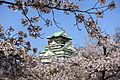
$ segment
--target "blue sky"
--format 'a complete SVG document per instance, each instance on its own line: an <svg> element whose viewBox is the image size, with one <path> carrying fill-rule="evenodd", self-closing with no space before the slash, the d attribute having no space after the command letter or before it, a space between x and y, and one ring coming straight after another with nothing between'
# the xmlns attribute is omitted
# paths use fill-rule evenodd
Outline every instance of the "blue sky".
<svg viewBox="0 0 120 80"><path fill-rule="evenodd" d="M61 11L60 11L55 13L56 22L57 20L60 24L60 26L62 26L68 35L73 38L73 44L78 47L82 46L85 44L83 43L88 36L87 37L87 33L83 25L80 25L81 29L81 31L77 30L77 29L74 25L75 22L74 15L70 14L71 15L66 15ZM104 30L106 33L110 34L111 37L113 33L114 34L115 31L114 28L120 26L120 1L118 0L116 0L117 5L116 6L117 8L116 9L112 11L108 11L104 13L104 18L100 19L99 20L99 25L103 31ZM1 6L0 7L0 24L1 24L6 28L10 26L12 26L16 28L16 31L21 30L26 31L26 30L20 23L20 19L25 17L21 15L20 11L12 12L5 6L7 5L3 5ZM41 25L39 26L43 27L42 33L46 33L42 36L46 38L42 39L39 39L41 38L35 39L31 38L27 38L32 44L33 47L35 47L39 48L39 51L45 49L43 48L47 45L47 41L46 37L53 34L55 32L59 31L61 30L54 25L49 27L47 27L44 25L42 20L40 20L39 23L36 24ZM82 10L86 9L94 5L95 0L84 0L77 4L81 5L80 6L81 11ZM31 10L29 10L29 12L28 16L35 16L37 15L35 11ZM51 14L47 14L43 16L46 18L52 18ZM110 0L107 2L112 1Z"/></svg>

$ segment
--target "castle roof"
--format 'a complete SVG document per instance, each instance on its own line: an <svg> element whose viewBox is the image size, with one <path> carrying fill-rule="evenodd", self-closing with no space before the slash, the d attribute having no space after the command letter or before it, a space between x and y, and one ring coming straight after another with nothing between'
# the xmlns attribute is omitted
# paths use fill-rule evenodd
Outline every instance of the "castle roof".
<svg viewBox="0 0 120 80"><path fill-rule="evenodd" d="M48 39L54 38L61 37L71 40L73 38L68 37L68 36L65 31L59 31L61 32L57 32L47 38Z"/></svg>

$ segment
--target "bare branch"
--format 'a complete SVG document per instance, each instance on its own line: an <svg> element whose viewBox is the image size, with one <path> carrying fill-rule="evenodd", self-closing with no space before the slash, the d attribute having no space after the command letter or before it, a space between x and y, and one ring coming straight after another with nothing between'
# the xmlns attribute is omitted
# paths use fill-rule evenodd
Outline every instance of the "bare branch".
<svg viewBox="0 0 120 80"><path fill-rule="evenodd" d="M65 30L57 24L59 24L60 23L56 22L54 12L52 9L53 21L55 23L56 27L57 27L63 31Z"/></svg>

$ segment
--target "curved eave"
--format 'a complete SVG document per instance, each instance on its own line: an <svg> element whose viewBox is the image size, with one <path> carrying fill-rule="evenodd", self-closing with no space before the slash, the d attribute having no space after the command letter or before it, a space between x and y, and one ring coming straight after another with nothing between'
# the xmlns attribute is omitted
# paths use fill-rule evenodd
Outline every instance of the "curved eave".
<svg viewBox="0 0 120 80"><path fill-rule="evenodd" d="M56 38L60 37L65 38L69 40L71 40L73 39L69 37L59 36L53 36L51 37L46 38L49 39Z"/></svg>

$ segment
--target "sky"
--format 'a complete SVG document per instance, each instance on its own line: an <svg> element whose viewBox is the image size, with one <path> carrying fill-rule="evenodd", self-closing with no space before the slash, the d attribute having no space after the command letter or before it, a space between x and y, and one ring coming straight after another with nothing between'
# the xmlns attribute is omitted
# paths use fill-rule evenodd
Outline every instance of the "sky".
<svg viewBox="0 0 120 80"><path fill-rule="evenodd" d="M84 45L85 40L88 38L88 35L83 25L81 23L80 25L81 31L78 30L76 26L74 26L75 22L74 15L70 14L71 15L66 15L61 11L55 11L56 13L55 12L55 17L56 21L60 23L59 25L63 27L63 28L66 32L68 35L68 36L72 37L73 40L72 41L74 46L79 47L85 46ZM104 18L100 19L99 20L99 25L101 29L111 36L115 33L115 27L116 27L120 26L120 2L119 0L115 0L116 2L116 9L112 11L108 11L104 13ZM2 24L3 25L5 29L10 26L13 26L15 29L15 31L23 30L23 31L27 32L27 31L20 22L21 17L22 18L26 18L23 16L22 16L20 11L16 11L14 12L10 11L6 5L0 5L0 24ZM49 27L47 27L45 26L43 21L41 19L38 24L37 22L36 24L40 25L43 29L41 33L46 33L41 37L44 37L44 39L39 39L41 38L35 39L28 37L27 40L29 40L31 43L33 47L37 47L39 50L40 51L45 49L45 46L47 46L47 40L46 38L56 32L61 31L61 30L54 25L53 25ZM90 8L94 4L95 0L83 0L79 3L78 4L80 5L80 9L82 10ZM37 15L36 12L30 9L29 12L28 17ZM43 15L45 18L52 18L51 14L52 13ZM108 2L112 0L107 0ZM77 0L72 0L75 1ZM9 1L11 0L7 0Z"/></svg>

